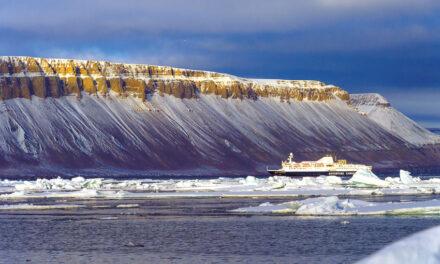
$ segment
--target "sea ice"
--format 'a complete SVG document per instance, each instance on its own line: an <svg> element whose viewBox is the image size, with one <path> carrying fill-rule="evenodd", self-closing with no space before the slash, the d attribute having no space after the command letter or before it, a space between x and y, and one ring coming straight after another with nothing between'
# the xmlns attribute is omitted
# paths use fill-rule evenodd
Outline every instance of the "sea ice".
<svg viewBox="0 0 440 264"><path fill-rule="evenodd" d="M389 186L389 182L383 180L378 177L370 170L365 169L361 169L356 172L348 182L350 184L360 185L369 186L385 187Z"/></svg>
<svg viewBox="0 0 440 264"><path fill-rule="evenodd" d="M192 179L155 179L121 180L96 178L92 179L86 179L82 177L76 177L70 180L61 178L49 179L38 179L34 181L10 180L0 181L0 200L8 199L27 198L62 197L79 198L133 198L204 197L286 197L336 196L407 195L428 195L440 193L440 178L421 179L411 176L409 172L401 171L399 177L387 177L384 181L370 171L360 170L347 180L340 177L332 176L309 177L297 178L278 176L263 178L257 178L251 175L244 178Z"/></svg>
<svg viewBox="0 0 440 264"><path fill-rule="evenodd" d="M65 209L75 209L80 208L85 206L70 204L63 204L43 205L37 205L25 203L21 203L19 204L14 204L0 205L0 211L3 210L44 210Z"/></svg>
<svg viewBox="0 0 440 264"><path fill-rule="evenodd" d="M320 197L277 204L265 203L258 206L240 208L230 211L237 213L253 214L258 213L285 213L306 216L327 216L350 215L423 215L440 214L440 200L435 200L408 202L387 202L375 203L352 199L341 199L335 196L328 197Z"/></svg>
<svg viewBox="0 0 440 264"><path fill-rule="evenodd" d="M404 170L400 170L400 179L403 184L414 184L418 182L420 182L420 180L421 179L412 177L410 172Z"/></svg>
<svg viewBox="0 0 440 264"><path fill-rule="evenodd" d="M139 207L139 204L120 204L115 207L119 208L135 208Z"/></svg>
<svg viewBox="0 0 440 264"><path fill-rule="evenodd" d="M18 190L74 190L86 188L91 189L99 189L102 185L102 179L98 178L92 179L87 179L87 180L82 177L76 177L70 180L58 177L54 179L38 179L35 181L26 181L20 182L15 184L15 189Z"/></svg>

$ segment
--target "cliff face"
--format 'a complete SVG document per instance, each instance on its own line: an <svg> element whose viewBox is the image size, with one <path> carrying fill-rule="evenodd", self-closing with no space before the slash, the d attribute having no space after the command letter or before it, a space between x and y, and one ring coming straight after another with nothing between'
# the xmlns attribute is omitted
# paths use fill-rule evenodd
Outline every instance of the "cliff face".
<svg viewBox="0 0 440 264"><path fill-rule="evenodd" d="M370 93L368 94L355 94L351 95L350 104L354 106L359 112L377 123L391 133L399 137L403 140L411 144L418 146L433 144L440 144L440 137L418 124L401 113L391 106L391 104L381 95L374 93Z"/></svg>
<svg viewBox="0 0 440 264"><path fill-rule="evenodd" d="M337 87L324 84L318 81L250 80L218 73L189 70L167 67L140 65L117 64L107 62L47 59L24 57L0 57L0 100L4 100L16 98L25 98L30 99L32 95L42 98L51 97L57 98L62 96L74 94L81 98L81 92L98 95L105 96L111 91L121 96L131 95L145 100L148 96L155 93L172 95L178 98L197 98L201 94L215 94L223 98L256 99L263 97L279 96L283 100L289 101L294 100L300 101L304 100L321 101L329 100L338 97L344 100L349 100L348 93Z"/></svg>
<svg viewBox="0 0 440 264"><path fill-rule="evenodd" d="M277 165L290 152L294 152L298 159L316 159L325 154L334 153L342 158L374 165L379 169L421 167L434 167L440 165L440 150L435 137L420 144L405 137L361 111L359 107L375 100L356 96L350 103L348 93L337 87L313 81L255 80L215 73L154 66L114 64L103 62L58 60L7 57L0 60L0 92L0 175L84 174L111 176L115 174L150 174L220 175L264 173L266 165ZM393 117L393 124L403 122L403 116ZM395 112L383 112L382 117L389 118Z"/></svg>

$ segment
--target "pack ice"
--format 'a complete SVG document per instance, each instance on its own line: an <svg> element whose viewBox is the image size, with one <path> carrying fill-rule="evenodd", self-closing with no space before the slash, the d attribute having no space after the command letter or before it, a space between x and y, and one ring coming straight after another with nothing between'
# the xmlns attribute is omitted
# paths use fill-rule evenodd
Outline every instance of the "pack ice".
<svg viewBox="0 0 440 264"><path fill-rule="evenodd" d="M70 179L57 178L53 179L38 179L34 181L10 180L0 181L0 199L9 199L39 197L108 198L128 198L132 197L141 198L194 197L289 197L326 196L361 196L402 195L417 195L436 194L440 193L440 178L421 179L414 177L408 172L402 170L399 177L389 177L381 179L370 171L360 170L349 179L345 179L334 176L323 176L314 178L308 177L301 178L279 177L258 178L251 176L244 178L191 179L186 180L170 179L166 180L154 179L130 180L121 180L98 178L86 179L82 177L77 177Z"/></svg>
<svg viewBox="0 0 440 264"><path fill-rule="evenodd" d="M427 215L440 213L440 200L435 200L407 202L386 202L376 203L353 199L341 199L336 196L321 197L295 201L278 204L264 203L254 207L239 208L231 211L237 213L253 214L258 213L291 214L305 216L333 216L372 215Z"/></svg>

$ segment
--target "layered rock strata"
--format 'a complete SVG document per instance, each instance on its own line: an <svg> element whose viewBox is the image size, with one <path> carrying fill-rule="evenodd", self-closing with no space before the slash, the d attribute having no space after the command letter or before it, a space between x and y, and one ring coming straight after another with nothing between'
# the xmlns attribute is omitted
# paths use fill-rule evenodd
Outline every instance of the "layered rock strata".
<svg viewBox="0 0 440 264"><path fill-rule="evenodd" d="M16 98L25 98L30 99L32 95L42 98L51 97L56 98L67 95L76 95L81 98L81 92L105 96L111 91L121 96L126 96L130 95L145 99L151 94L155 93L172 95L178 98L195 98L202 94L215 94L223 98L246 99L256 100L260 97L279 97L284 101L294 100L323 101L338 98L345 100L349 99L348 93L337 87L317 81L256 80L252 79L244 79L224 74L217 73L147 65L134 65L92 61L46 59L26 57L0 57L0 100L4 100Z"/></svg>

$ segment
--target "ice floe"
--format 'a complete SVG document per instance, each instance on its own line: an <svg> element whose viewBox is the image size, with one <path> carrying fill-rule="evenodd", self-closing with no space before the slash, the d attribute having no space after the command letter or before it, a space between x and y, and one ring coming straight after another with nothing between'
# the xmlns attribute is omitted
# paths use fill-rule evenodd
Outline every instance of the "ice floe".
<svg viewBox="0 0 440 264"><path fill-rule="evenodd" d="M7 180L0 181L0 200L26 198L39 198L60 197L84 199L93 198L108 198L112 199L137 198L165 198L188 197L295 197L322 196L336 196L344 195L348 196L395 195L421 195L440 194L440 178L421 179L412 176L409 172L401 171L399 177L388 177L383 180L370 171L361 170L349 179L333 176L308 177L296 178L277 176L262 178L257 178L253 176L248 176L244 178L192 179L155 179L121 180L97 178L93 179L87 179L80 177L69 179L57 178L53 179L38 179L33 181Z"/></svg>
<svg viewBox="0 0 440 264"><path fill-rule="evenodd" d="M341 199L335 196L328 197L320 197L282 203L280 204L264 203L257 206L240 208L230 211L235 213L254 214L268 213L279 214L281 213L305 216L330 216L353 215L425 215L440 214L440 200L436 200L403 202L384 202L376 203L353 199Z"/></svg>
<svg viewBox="0 0 440 264"><path fill-rule="evenodd" d="M380 264L385 263L392 264L396 263L401 264L436 263L440 262L439 252L440 244L440 226L438 226L412 235L389 245L370 256L358 262L360 264Z"/></svg>
<svg viewBox="0 0 440 264"><path fill-rule="evenodd" d="M70 180L58 178L52 179L38 179L35 181L27 181L19 182L15 184L15 189L18 190L67 190L90 189L96 189L102 187L102 179L98 178L94 179L86 179L82 177L75 177Z"/></svg>
<svg viewBox="0 0 440 264"><path fill-rule="evenodd" d="M117 208L135 208L139 207L139 204L120 204L115 207Z"/></svg>
<svg viewBox="0 0 440 264"><path fill-rule="evenodd" d="M414 184L418 182L420 182L420 178L412 177L410 173L410 172L404 170L400 170L400 181L404 184Z"/></svg>
<svg viewBox="0 0 440 264"><path fill-rule="evenodd" d="M18 204L12 204L0 205L0 211L5 210L45 210L66 209L77 209L85 206L80 205L68 204L63 204L43 205L37 205L26 203L22 203Z"/></svg>
<svg viewBox="0 0 440 264"><path fill-rule="evenodd" d="M390 185L390 183L377 177L374 173L369 170L365 169L361 169L356 172L348 182L348 183L352 184L369 186L386 187Z"/></svg>

